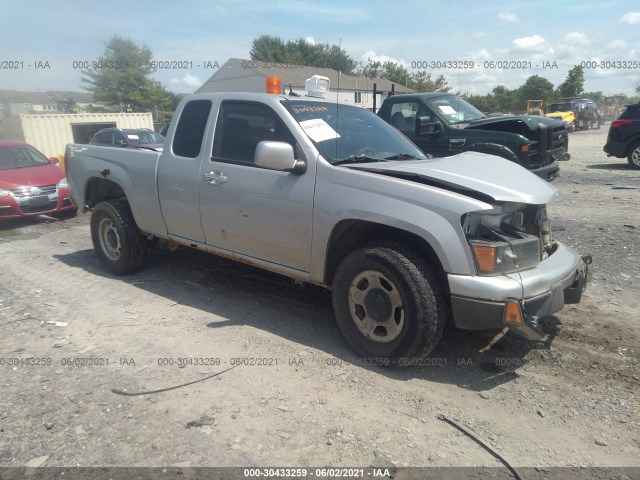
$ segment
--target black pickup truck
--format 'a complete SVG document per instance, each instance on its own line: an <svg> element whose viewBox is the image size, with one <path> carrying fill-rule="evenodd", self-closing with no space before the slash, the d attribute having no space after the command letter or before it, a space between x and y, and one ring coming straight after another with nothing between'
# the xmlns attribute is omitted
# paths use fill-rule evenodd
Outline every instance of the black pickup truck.
<svg viewBox="0 0 640 480"><path fill-rule="evenodd" d="M424 152L436 157L444 157L467 151L474 151L497 155L516 162L546 180L553 180L559 173L559 162L570 158L568 151L568 135L564 124L559 120L537 116L519 115L504 115L493 117L488 117L460 97L452 94L435 92L431 93L409 94L389 97L385 99L378 113L381 118L394 126L417 145Z"/></svg>

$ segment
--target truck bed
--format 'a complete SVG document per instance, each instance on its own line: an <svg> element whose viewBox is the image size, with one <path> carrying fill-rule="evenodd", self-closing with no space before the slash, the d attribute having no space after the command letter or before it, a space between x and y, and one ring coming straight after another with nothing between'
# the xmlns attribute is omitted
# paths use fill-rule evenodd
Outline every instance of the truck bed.
<svg viewBox="0 0 640 480"><path fill-rule="evenodd" d="M157 188L157 170L160 156L159 152L75 144L69 144L66 150L65 158L67 170L74 169L74 175L68 177L73 201L81 208L88 204L87 194L89 182L100 182L102 191L107 192L113 184L118 185L124 192L129 202L133 215L138 226L144 232L156 235L166 235L166 227L161 214Z"/></svg>

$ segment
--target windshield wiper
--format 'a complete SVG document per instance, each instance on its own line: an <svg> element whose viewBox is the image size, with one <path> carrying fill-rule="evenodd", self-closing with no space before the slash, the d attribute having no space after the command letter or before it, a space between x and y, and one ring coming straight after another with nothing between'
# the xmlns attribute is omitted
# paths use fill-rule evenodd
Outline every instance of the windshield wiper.
<svg viewBox="0 0 640 480"><path fill-rule="evenodd" d="M363 163L378 162L382 162L386 160L384 159L375 158L362 155L351 155L343 159L339 160L332 163L332 165L338 165L352 163Z"/></svg>
<svg viewBox="0 0 640 480"><path fill-rule="evenodd" d="M385 156L385 160L398 160L413 159L418 158L413 155L405 153L401 153L386 157Z"/></svg>

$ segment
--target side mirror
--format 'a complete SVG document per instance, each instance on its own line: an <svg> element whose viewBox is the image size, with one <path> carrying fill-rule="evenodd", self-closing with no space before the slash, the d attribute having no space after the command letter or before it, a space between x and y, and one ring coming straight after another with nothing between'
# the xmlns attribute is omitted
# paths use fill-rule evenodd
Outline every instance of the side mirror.
<svg viewBox="0 0 640 480"><path fill-rule="evenodd" d="M49 163L54 165L58 165L60 163L60 159L57 157L50 157L49 159Z"/></svg>
<svg viewBox="0 0 640 480"><path fill-rule="evenodd" d="M289 144L285 142L271 141L260 141L256 148L254 160L255 165L264 168L277 171L299 171L298 163L295 158L293 147Z"/></svg>
<svg viewBox="0 0 640 480"><path fill-rule="evenodd" d="M126 144L125 140L120 139L122 140L116 140L116 145L120 146L121 147L126 147L127 144Z"/></svg>
<svg viewBox="0 0 640 480"><path fill-rule="evenodd" d="M433 136L437 136L440 132L440 124L437 122L432 122L430 117L422 116L424 117L416 117L415 132L415 136L420 137Z"/></svg>

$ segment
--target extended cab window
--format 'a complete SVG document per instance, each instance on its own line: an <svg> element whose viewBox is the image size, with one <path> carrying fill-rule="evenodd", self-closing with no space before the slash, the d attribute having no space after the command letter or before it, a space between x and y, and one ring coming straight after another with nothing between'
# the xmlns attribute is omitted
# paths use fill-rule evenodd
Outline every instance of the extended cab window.
<svg viewBox="0 0 640 480"><path fill-rule="evenodd" d="M112 144L112 132L108 131L110 132L104 132L97 135L96 140L97 142L105 144Z"/></svg>
<svg viewBox="0 0 640 480"><path fill-rule="evenodd" d="M416 116L429 116L425 109L416 102L404 102L402 103L396 103L392 105L390 120L391 125L406 135L414 135L415 127Z"/></svg>
<svg viewBox="0 0 640 480"><path fill-rule="evenodd" d="M216 129L212 155L217 160L221 161L238 162L246 164L254 164L255 149L260 141L280 141L290 143L295 152L296 144L293 136L277 114L270 108L262 104L239 102L223 102L220 112Z"/></svg>
<svg viewBox="0 0 640 480"><path fill-rule="evenodd" d="M175 155L191 158L196 158L200 153L205 130L208 118L212 105L211 100L194 100L187 103L182 111L174 136L172 146L172 150Z"/></svg>

